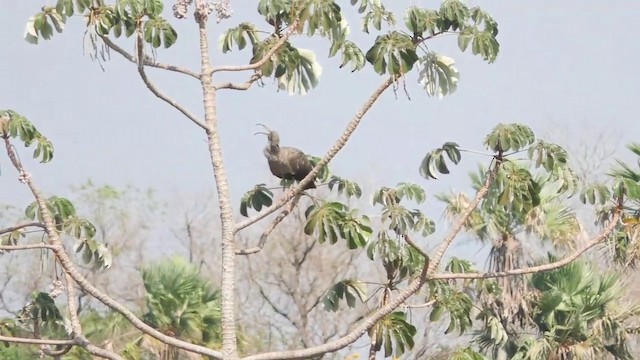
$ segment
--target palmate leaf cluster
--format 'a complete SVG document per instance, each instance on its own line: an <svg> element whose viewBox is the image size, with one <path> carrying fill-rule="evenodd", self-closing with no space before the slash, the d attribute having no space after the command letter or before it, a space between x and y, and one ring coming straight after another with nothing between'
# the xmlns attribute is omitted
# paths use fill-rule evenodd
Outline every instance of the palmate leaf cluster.
<svg viewBox="0 0 640 360"><path fill-rule="evenodd" d="M494 62L499 51L497 24L491 16L477 7L470 8L460 0L445 0L437 11L412 6L406 10L402 24L396 24L396 14L386 8L382 1L351 1L351 5L356 6L361 17L361 30L368 33L374 30L379 33L371 45L362 47L349 39L350 27L338 2L322 0L259 0L257 10L270 28L265 32L265 24L259 25L243 22L219 35L219 46L223 53L250 46L252 51L251 64L261 61L286 32L323 37L329 41L328 57L341 56L340 68L348 66L352 71L363 70L369 63L378 75L388 74L397 77L407 75L416 65L419 69L418 80L429 96L443 97L456 91L459 75L453 59L430 50L426 44L429 39L447 33L457 33L459 48L465 52L470 46L472 53L489 62ZM74 15L82 14L85 18L94 49L101 36L130 37L139 31L145 42L156 48L162 46L169 48L177 41L177 32L162 15L164 8L162 0L116 0L112 5L101 2L94 4L88 0L58 0L55 6L46 7L29 19L25 31L25 39L35 45L40 38L50 40L55 32L62 33L67 20ZM279 89L285 90L290 94L304 94L318 85L322 69L313 51L294 46L292 37L257 70L261 76L270 77L277 81ZM293 30L294 20L298 25ZM384 27L396 28L388 31Z"/></svg>
<svg viewBox="0 0 640 360"><path fill-rule="evenodd" d="M78 216L75 207L72 202L65 198L53 196L45 200L46 208L53 219L55 228L61 233L75 239L74 250L78 253L82 252L82 258L85 264L93 263L96 268L110 268L112 261L111 253L104 244L95 239L96 229L91 222ZM0 132L3 137L17 139L23 142L27 147L34 143L38 144L34 152L33 157L43 163L51 161L53 154L53 144L43 135L34 126L27 118L11 110L0 111ZM25 229L19 229L0 236L0 245L16 245L22 240L26 239ZM37 202L33 201L25 210L25 216L31 220L37 220L40 224L45 222L40 208Z"/></svg>

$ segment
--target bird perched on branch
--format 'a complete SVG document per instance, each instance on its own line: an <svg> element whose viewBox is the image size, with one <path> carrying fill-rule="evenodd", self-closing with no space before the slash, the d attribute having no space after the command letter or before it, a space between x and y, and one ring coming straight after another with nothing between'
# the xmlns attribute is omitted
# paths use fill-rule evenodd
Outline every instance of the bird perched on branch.
<svg viewBox="0 0 640 360"><path fill-rule="evenodd" d="M262 134L267 135L268 143L264 150L264 154L267 159L271 173L275 176L281 179L301 181L311 172L313 166L306 154L297 148L289 147L280 147L279 140L279 136L277 132L269 129L268 127L262 124L255 124L265 128L268 132L257 132L253 135ZM316 188L315 178L302 189L304 190Z"/></svg>

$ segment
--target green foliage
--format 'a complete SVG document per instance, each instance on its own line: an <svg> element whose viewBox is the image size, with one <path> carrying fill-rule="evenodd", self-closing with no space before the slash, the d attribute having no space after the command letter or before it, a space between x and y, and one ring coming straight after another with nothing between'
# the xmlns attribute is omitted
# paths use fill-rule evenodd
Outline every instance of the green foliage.
<svg viewBox="0 0 640 360"><path fill-rule="evenodd" d="M17 319L19 323L25 326L43 327L48 330L56 330L60 328L63 319L52 297L48 293L42 292L34 293L32 300L25 305L17 314Z"/></svg>
<svg viewBox="0 0 640 360"><path fill-rule="evenodd" d="M220 344L221 336L219 332L220 320L220 294L218 290L214 290L211 286L199 273L197 267L178 257L168 260L163 260L144 267L142 271L143 282L147 293L145 298L148 311L143 317L146 322L160 331L173 334L179 338L188 340L201 344L211 345Z"/></svg>
<svg viewBox="0 0 640 360"><path fill-rule="evenodd" d="M447 95L451 94L457 90L457 84L459 80L459 72L455 66L455 61L449 57L430 51L418 59L419 74L418 75L418 82L422 85L428 96L436 96L440 99Z"/></svg>
<svg viewBox="0 0 640 360"><path fill-rule="evenodd" d="M331 311L336 312L339 308L339 300L345 299L349 308L354 308L356 304L356 297L362 302L365 302L366 298L367 288L361 281L351 279L347 279L337 283L328 290L323 299L323 303L325 311Z"/></svg>
<svg viewBox="0 0 640 360"><path fill-rule="evenodd" d="M108 248L102 243L94 239L96 232L96 228L90 221L81 218L77 216L75 207L72 202L65 198L53 196L45 200L46 206L53 219L57 230L76 239L74 246L74 251L79 254L82 250L82 258L85 264L90 264L93 260L95 268L102 268L106 269L110 267L112 263L112 256ZM25 214L29 219L34 220L37 218L40 223L44 222L41 210L37 202L33 201L25 210Z"/></svg>
<svg viewBox="0 0 640 360"><path fill-rule="evenodd" d="M464 347L458 349L449 356L448 360L490 360L488 358L469 347Z"/></svg>
<svg viewBox="0 0 640 360"><path fill-rule="evenodd" d="M235 43L237 46L238 50L242 50L247 46L247 38L253 47L257 47L259 40L257 26L247 22L243 22L236 27L228 29L220 38L218 44L224 54L230 51Z"/></svg>
<svg viewBox="0 0 640 360"><path fill-rule="evenodd" d="M598 204L603 205L611 198L611 192L607 186L603 184L589 184L583 188L580 195L580 199L582 203L586 204L588 203L592 205Z"/></svg>
<svg viewBox="0 0 640 360"><path fill-rule="evenodd" d="M379 259L382 263L389 281L395 284L405 281L408 277L417 275L425 265L426 259L414 248L406 244L401 242L397 235L394 237L389 236L388 231L380 231L375 239L367 248L367 255L370 260Z"/></svg>
<svg viewBox="0 0 640 360"><path fill-rule="evenodd" d="M414 346L414 342L413 338L417 332L415 327L406 321L406 313L397 311L384 317L369 330L369 336L375 335L375 344L374 348L377 352L384 346L384 356L387 357L394 355L398 357L405 353L406 350L411 350Z"/></svg>
<svg viewBox="0 0 640 360"><path fill-rule="evenodd" d="M428 282L429 292L429 296L434 302L430 316L430 321L434 322L439 321L446 311L449 315L449 323L444 334L448 334L457 330L461 335L472 326L472 322L470 315L473 306L473 302L469 295L464 292L458 290L448 283L444 281L435 280Z"/></svg>
<svg viewBox="0 0 640 360"><path fill-rule="evenodd" d="M345 194L347 198L353 197L360 198L362 195L362 191L360 187L357 183L341 178L337 176L333 175L329 181L328 186L330 190L336 188L339 195Z"/></svg>
<svg viewBox="0 0 640 360"><path fill-rule="evenodd" d="M510 151L517 152L530 145L535 141L535 136L532 130L528 126L516 123L512 124L504 124L502 123L497 125L485 139L483 144L493 151L501 154Z"/></svg>
<svg viewBox="0 0 640 360"><path fill-rule="evenodd" d="M24 143L25 147L29 147L34 143L36 143L36 148L33 154L33 159L40 159L41 164L52 160L54 148L52 143L43 135L42 135L28 119L12 110L0 110L0 136L4 136L6 135L11 138L18 138Z"/></svg>
<svg viewBox="0 0 640 360"><path fill-rule="evenodd" d="M369 217L365 216L357 217L357 210L349 210L344 204L337 202L324 202L323 204L310 206L305 212L305 216L307 221L304 230L305 234L310 235L314 235L321 244L328 240L331 244L335 244L338 239L344 239L350 249L354 249L364 247L372 234Z"/></svg>
<svg viewBox="0 0 640 360"><path fill-rule="evenodd" d="M108 36L111 32L117 38L122 35L123 29L126 37L130 37L137 31L142 32L144 41L156 48L162 45L167 49L177 41L177 32L161 15L164 6L162 0L117 0L114 5L93 4L91 0L58 0L55 7L43 7L43 11L31 17L27 22L25 34L25 40L33 44L37 44L40 37L49 40L53 35L53 27L59 34L63 31L66 21L75 14L83 14L87 20L87 27L92 30L99 36Z"/></svg>
<svg viewBox="0 0 640 360"><path fill-rule="evenodd" d="M410 37L397 31L394 31L387 34L378 36L374 44L366 54L367 61L373 65L375 72L381 75L388 73L392 75L399 75L404 74L410 71L417 60L418 56L415 51L416 46L412 41Z"/></svg>
<svg viewBox="0 0 640 360"><path fill-rule="evenodd" d="M453 142L446 142L442 147L427 153L423 159L419 169L421 175L427 179L437 179L436 173L449 174L449 170L445 161L444 155L446 154L450 161L457 165L460 162L461 156L458 144Z"/></svg>
<svg viewBox="0 0 640 360"><path fill-rule="evenodd" d="M255 209L256 211L260 211L263 207L267 207L272 205L273 201L273 194L270 189L266 188L266 184L262 183L255 186L255 188L246 193L241 200L240 213L247 218L248 214L248 209L251 208Z"/></svg>
<svg viewBox="0 0 640 360"><path fill-rule="evenodd" d="M628 347L628 331L632 329L631 317L640 314L640 305L637 301L630 305L620 305L620 298L625 289L617 274L610 272L603 272L584 261L576 261L566 266L549 272L532 274L531 284L537 292L531 301L532 319L539 334L539 345L528 341L523 342L514 359L528 359L532 354L539 353L543 344L545 356L554 357L561 353L567 356L577 356L587 351L604 354L609 354L620 359L633 359ZM545 262L557 261L554 256L549 255Z"/></svg>

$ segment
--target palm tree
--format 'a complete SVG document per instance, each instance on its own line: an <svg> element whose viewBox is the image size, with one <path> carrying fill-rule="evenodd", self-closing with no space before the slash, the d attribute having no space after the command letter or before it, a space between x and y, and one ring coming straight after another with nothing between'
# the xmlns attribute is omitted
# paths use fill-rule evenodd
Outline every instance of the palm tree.
<svg viewBox="0 0 640 360"><path fill-rule="evenodd" d="M510 182L520 181L527 184L526 179L514 179L499 171L484 201L475 210L464 225L466 231L483 244L490 243L491 249L488 260L488 272L500 272L523 267L526 259L523 250L523 245L531 245L527 248L549 245L556 249L569 249L575 247L575 240L582 230L574 212L562 203L562 197L569 188L565 182L552 180L549 174L538 175L528 180L528 186L534 190L528 192L534 195L528 200L532 206L523 206L510 195L508 189ZM514 345L520 331L528 317L527 302L525 296L527 289L526 279L521 276L512 276L497 279L501 291L499 296L483 296L482 301L485 309L489 309L490 316L497 318L510 336L508 342L499 346L492 345L494 358L509 356L514 350ZM467 209L471 201L465 193L438 195L438 199L447 204L445 214L449 219L454 219ZM487 169L481 167L478 172L470 174L473 188L477 191L483 184ZM524 170L527 164L510 163L514 168L510 174L518 174L520 169ZM490 344L480 341L483 348Z"/></svg>
<svg viewBox="0 0 640 360"><path fill-rule="evenodd" d="M532 275L530 283L535 292L530 301L533 325L536 334L527 338L522 341L513 357L514 360L541 360L545 359L558 360L592 360L612 358L624 360L630 360L634 358L629 350L628 343L629 334L638 333L638 328L631 326L630 322L635 321L640 313L640 302L622 303L621 299L624 294L625 288L617 273L609 272L603 273L585 261L577 261L557 270ZM555 257L550 255L548 261L556 261Z"/></svg>
<svg viewBox="0 0 640 360"><path fill-rule="evenodd" d="M213 348L219 348L221 343L220 324L220 292L214 289L199 273L198 268L183 259L177 257L170 260L161 261L143 268L142 272L143 282L147 292L146 301L148 312L142 317L146 322L165 334ZM161 359L174 360L189 357L185 353L177 349L160 343L148 337L141 337L138 343L140 347L158 355Z"/></svg>

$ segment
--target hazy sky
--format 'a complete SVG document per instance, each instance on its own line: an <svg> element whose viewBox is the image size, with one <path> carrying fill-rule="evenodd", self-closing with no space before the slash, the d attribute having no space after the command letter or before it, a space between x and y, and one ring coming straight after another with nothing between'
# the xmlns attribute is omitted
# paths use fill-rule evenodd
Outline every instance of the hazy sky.
<svg viewBox="0 0 640 360"><path fill-rule="evenodd" d="M586 136L606 131L620 135L615 141L637 141L640 133L638 90L640 50L633 36L640 3L631 1L493 1L473 1L469 5L480 5L499 22L501 52L496 62L490 65L469 54L461 54L452 35L428 43L435 49L455 59L461 75L458 92L441 100L427 97L417 84L415 72L408 76L409 101L400 90L397 100L390 90L373 108L344 149L330 165L341 176L362 181L367 187L396 184L401 181L420 183L430 194L450 188L466 189L467 173L481 158L464 154L463 165L438 181L425 181L416 170L425 152L451 139L468 148L480 149L484 135L499 122L523 122L540 134L551 133L555 140L574 145L590 139ZM2 53L0 69L0 108L12 109L27 116L56 145L54 161L45 165L24 161L46 195L70 196L69 186L90 178L98 183L119 186L126 184L155 188L164 199L189 201L213 191L213 178L203 132L149 92L139 78L135 66L114 52L103 68L83 54L83 19L70 19L63 33L34 47L22 39L26 22L45 2L0 0L0 34ZM270 80L264 88L255 87L247 92L226 91L219 94L220 132L236 211L241 195L258 182L275 184L262 153L266 139L254 136L256 122L264 123L280 132L282 142L321 157L341 132L349 120L382 79L369 68L355 74L337 67L339 59L327 59L328 42L295 39L296 44L314 49L324 69L319 87L303 97L278 93ZM166 1L165 14L180 32L176 46L158 52L158 60L198 69L197 26L191 18L179 21L170 16L170 1ZM150 78L163 90L193 111L202 114L200 84L193 79L149 69ZM255 3L232 1L236 16L211 29L214 65L247 63L251 50L222 55L215 46L222 30L248 19L264 25L255 15ZM4 155L0 157L0 202L24 207L32 200ZM366 51L375 36L359 33L359 19L349 16L352 38ZM393 1L398 10L410 4L433 6L437 1ZM430 211L433 200L422 208L436 218L441 213ZM132 41L119 39L124 48L132 51ZM27 160L33 150L21 151L22 159ZM350 15L354 11L345 0L344 5Z"/></svg>

